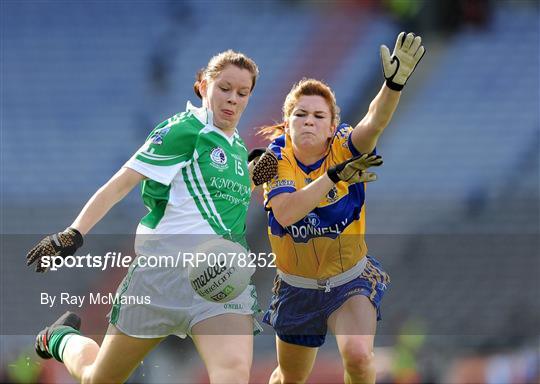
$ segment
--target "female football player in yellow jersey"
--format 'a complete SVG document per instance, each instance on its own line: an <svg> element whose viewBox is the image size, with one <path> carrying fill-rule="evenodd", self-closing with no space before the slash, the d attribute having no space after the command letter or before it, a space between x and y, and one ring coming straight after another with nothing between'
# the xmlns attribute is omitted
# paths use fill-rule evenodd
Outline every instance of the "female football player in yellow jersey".
<svg viewBox="0 0 540 384"><path fill-rule="evenodd" d="M46 237L27 254L27 265L35 263L37 272L44 272L48 269L43 261L47 255L70 256L82 245L83 238L108 211L139 183L143 182L143 199L150 212L141 220L136 235L157 235L159 239L167 235L193 237L197 234L244 234L246 214L250 196L246 149L235 128L246 107L256 82L258 71L256 64L245 55L229 50L213 57L203 71L199 73L194 89L203 102L203 108L195 108L189 103L186 111L160 124L137 152L88 202L71 226L62 232ZM39 356L45 359L54 358L63 363L74 378L82 383L124 383L144 357L169 334L190 335L206 366L211 383L248 383L252 359L254 321L252 316L256 307L256 293L251 285L230 302L230 306L208 301L197 295L190 285L186 269L179 267L152 268L139 265L135 260L119 289L120 297L148 295L149 300L142 303L116 303L112 308L109 328L100 347L93 339L80 335L81 319L75 313L67 312L37 335L35 348ZM225 175L239 186L232 193L223 186L206 185L205 177L214 173ZM230 204L219 196L233 194L242 204ZM197 184L200 195L195 192L192 183ZM203 194L200 184L207 191Z"/></svg>
<svg viewBox="0 0 540 384"><path fill-rule="evenodd" d="M402 32L398 37L392 56L386 46L381 46L381 57L386 81L371 104L365 117L353 128L346 124L339 124L339 112L332 90L319 80L305 79L296 84L287 96L283 107L284 123L261 130L274 139L269 148L278 159L278 175L265 185L265 206L269 213L269 236L278 269L270 307L263 320L275 328L278 364L270 379L270 383L300 383L306 381L312 369L318 349L324 342L328 327L335 334L344 369L345 383L373 383L375 379L373 347L377 321L380 317L380 302L390 280L378 261L368 255L364 240L365 226L365 182L376 180L375 174L364 171L369 167L381 165L383 161L375 152L377 140L390 121L399 101L401 90L425 52L420 37Z"/></svg>

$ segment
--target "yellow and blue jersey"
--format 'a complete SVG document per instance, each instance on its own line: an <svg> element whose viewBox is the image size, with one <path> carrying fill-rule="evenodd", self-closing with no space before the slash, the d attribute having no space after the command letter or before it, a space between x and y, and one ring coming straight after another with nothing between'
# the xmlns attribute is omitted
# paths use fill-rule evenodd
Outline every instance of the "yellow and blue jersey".
<svg viewBox="0 0 540 384"><path fill-rule="evenodd" d="M269 147L278 158L278 175L264 186L265 207L268 211L268 231L272 250L276 255L276 265L282 272L307 278L324 279L339 274L351 268L368 253L364 238L365 230L365 183L349 184L345 182L338 182L317 206L307 215L297 222L287 227L280 226L272 211L272 198L282 193L291 193L302 188L325 173L331 167L359 154L351 141L352 126L342 124L338 126L325 156L314 164L308 165L303 164L295 158L290 137L285 134L275 139Z"/></svg>

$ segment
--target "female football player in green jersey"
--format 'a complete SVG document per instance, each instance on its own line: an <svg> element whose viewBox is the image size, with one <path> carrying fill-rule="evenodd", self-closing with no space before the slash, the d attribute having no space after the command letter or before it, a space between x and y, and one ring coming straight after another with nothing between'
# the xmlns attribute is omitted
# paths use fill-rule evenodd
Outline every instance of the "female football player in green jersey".
<svg viewBox="0 0 540 384"><path fill-rule="evenodd" d="M376 259L368 255L364 239L365 227L365 183L376 179L375 174L364 171L369 167L382 165L382 158L374 153L377 140L390 121L399 101L401 90L425 52L418 35L400 33L392 56L386 46L381 46L381 55L386 82L372 102L366 115L354 128L346 124L339 124L339 113L333 92L326 84L314 79L304 79L294 86L288 95L283 106L284 123L263 129L263 133L271 134L274 139L269 148L278 159L278 175L265 185L265 207L269 212L268 232L278 271L274 285L272 302L263 320L275 329L278 364L270 379L270 383L304 383L312 370L318 349L324 342L328 328L335 334L344 369L344 383L375 383L375 375L373 347L377 321L380 317L380 302L390 280Z"/></svg>
<svg viewBox="0 0 540 384"><path fill-rule="evenodd" d="M187 238L205 234L244 237L247 208L250 200L250 179L247 160L248 153L236 127L249 100L258 76L258 68L252 59L230 50L214 56L200 73L194 87L196 93L202 100L203 108L195 108L189 102L186 110L159 124L152 132L146 142L118 172L92 196L73 223L64 231L44 238L27 256L27 264L36 263L37 272L46 272L41 260L44 255L70 256L83 244L83 238L110 209L138 184L142 183L143 201L150 211L141 221L137 229L137 237L157 235L183 235ZM169 335L191 336L198 351L205 364L212 383L247 383L252 362L254 311L257 307L254 287L250 285L227 305L208 301L197 295L190 285L186 269L141 267L134 262L117 292L119 296L150 296L150 303L138 304L115 303L111 311L109 328L101 346L79 332L81 320L76 314L68 312L38 334L36 341L36 351L41 358L54 358L63 363L74 378L84 383L116 383L125 382L147 353Z"/></svg>

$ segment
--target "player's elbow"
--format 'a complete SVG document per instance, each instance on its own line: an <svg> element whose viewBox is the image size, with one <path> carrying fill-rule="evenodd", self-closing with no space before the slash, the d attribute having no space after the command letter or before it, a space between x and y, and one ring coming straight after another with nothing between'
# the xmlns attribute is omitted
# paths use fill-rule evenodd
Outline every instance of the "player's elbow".
<svg viewBox="0 0 540 384"><path fill-rule="evenodd" d="M290 193L282 193L272 198L271 202L272 210L274 216L278 223L284 228L289 226L293 224L299 219L294 217L296 216L295 207L296 203L295 202L294 195Z"/></svg>
<svg viewBox="0 0 540 384"><path fill-rule="evenodd" d="M278 223L285 228L295 223L294 219L290 213L290 210L285 209L281 208L283 209L273 209L274 216Z"/></svg>
<svg viewBox="0 0 540 384"><path fill-rule="evenodd" d="M372 115L366 123L364 128L365 132L365 136L367 136L373 140L376 140L382 134L389 123L391 116L382 114Z"/></svg>
<svg viewBox="0 0 540 384"><path fill-rule="evenodd" d="M106 196L106 198L111 200L115 203L121 200L140 182L146 178L143 175L136 171L129 168L123 167L103 186L97 192Z"/></svg>

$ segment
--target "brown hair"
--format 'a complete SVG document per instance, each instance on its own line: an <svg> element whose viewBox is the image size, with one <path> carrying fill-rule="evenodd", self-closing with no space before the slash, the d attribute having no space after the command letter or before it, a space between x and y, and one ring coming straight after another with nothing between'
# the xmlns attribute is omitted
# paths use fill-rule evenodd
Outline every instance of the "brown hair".
<svg viewBox="0 0 540 384"><path fill-rule="evenodd" d="M196 95L202 99L202 96L199 89L201 81L204 79L211 80L215 79L225 68L229 64L234 65L241 69L246 69L252 74L252 84L250 92L254 89L259 72L257 65L253 60L242 53L233 51L229 49L216 55L211 58L206 67L199 70L196 75L196 80L193 87Z"/></svg>
<svg viewBox="0 0 540 384"><path fill-rule="evenodd" d="M290 116L298 100L302 96L320 96L324 98L329 107L332 118L330 123L335 126L339 125L340 118L339 114L340 110L336 103L336 99L334 93L328 85L322 81L310 78L304 78L294 85L286 97L285 101L282 108L283 116L283 122L279 124L260 128L258 134L262 135L267 139L271 140L285 133L285 122Z"/></svg>

